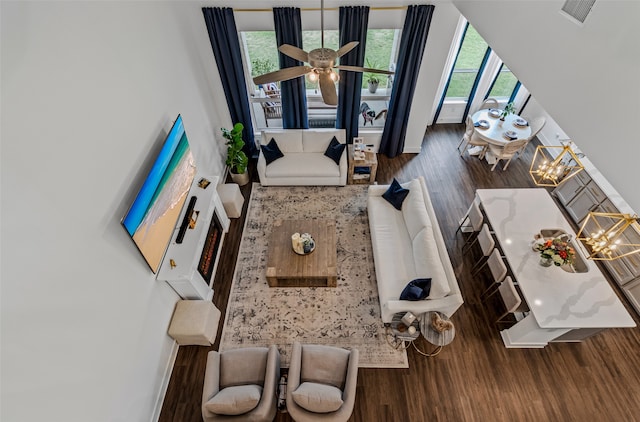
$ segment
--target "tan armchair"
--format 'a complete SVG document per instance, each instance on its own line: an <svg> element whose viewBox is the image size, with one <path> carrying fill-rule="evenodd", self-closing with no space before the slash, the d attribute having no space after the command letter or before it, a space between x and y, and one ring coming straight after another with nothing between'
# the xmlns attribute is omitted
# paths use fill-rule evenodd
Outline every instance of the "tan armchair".
<svg viewBox="0 0 640 422"><path fill-rule="evenodd" d="M334 422L347 421L352 414L355 402L359 357L359 353L357 349L348 350L334 347L319 345L305 345L295 342L293 348L288 376L286 403L289 414L296 422L313 421L329 421Z"/></svg>
<svg viewBox="0 0 640 422"><path fill-rule="evenodd" d="M277 395L277 385L280 374L280 355L276 346L267 347L244 348L231 350L220 353L213 350L208 354L202 398L202 414L204 422L225 421L272 421L276 415Z"/></svg>

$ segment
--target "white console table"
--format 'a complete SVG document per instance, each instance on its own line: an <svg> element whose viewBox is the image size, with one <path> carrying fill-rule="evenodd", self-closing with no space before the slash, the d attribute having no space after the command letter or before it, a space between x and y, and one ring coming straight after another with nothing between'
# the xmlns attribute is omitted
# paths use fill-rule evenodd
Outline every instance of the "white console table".
<svg viewBox="0 0 640 422"><path fill-rule="evenodd" d="M181 213L178 222L156 278L165 281L184 299L200 299L211 300L213 296L213 280L225 234L229 228L230 221L226 214L222 203L217 193L216 187L219 181L219 177L211 177L197 174L189 192L189 199L194 196L197 198L193 211L197 218L192 226L185 230L181 243L176 242L188 208L186 203ZM199 268L202 254L213 223L214 225L217 219L219 230L216 234L217 248L215 252L207 266L211 274L210 279L206 280ZM204 178L210 182L205 188L201 187L198 182Z"/></svg>
<svg viewBox="0 0 640 422"><path fill-rule="evenodd" d="M500 332L506 348L542 348L552 341L579 341L605 328L622 327L635 327L635 323L594 261L584 259L588 272L569 273L558 267L543 267L539 265L539 253L533 252L530 246L534 235L544 229L560 229L575 236L574 231L546 190L541 188L528 189L480 189L476 191L476 200L483 209L530 310L528 315L509 329ZM577 252L584 256L579 243Z"/></svg>

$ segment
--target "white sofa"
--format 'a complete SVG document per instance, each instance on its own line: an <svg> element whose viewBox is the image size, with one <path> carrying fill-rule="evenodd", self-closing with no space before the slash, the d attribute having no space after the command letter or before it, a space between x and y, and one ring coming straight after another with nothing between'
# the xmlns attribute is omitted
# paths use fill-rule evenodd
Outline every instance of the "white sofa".
<svg viewBox="0 0 640 422"><path fill-rule="evenodd" d="M257 165L260 182L263 186L278 185L307 185L312 186L333 185L346 186L348 165L346 148L338 165L330 158L324 154L334 135L340 143L345 144L345 129L281 129L279 130L266 130L261 133L260 145L267 145L273 137L284 156L267 165L261 150Z"/></svg>
<svg viewBox="0 0 640 422"><path fill-rule="evenodd" d="M373 185L369 187L368 198L368 212L382 320L386 323L391 322L394 314L410 311L417 315L430 311L439 311L450 316L464 303L425 183L421 177L401 185L410 190L402 205L402 209L398 210L382 197L389 185ZM416 301L399 300L400 294L408 283L417 278L432 278L431 291L427 299Z"/></svg>

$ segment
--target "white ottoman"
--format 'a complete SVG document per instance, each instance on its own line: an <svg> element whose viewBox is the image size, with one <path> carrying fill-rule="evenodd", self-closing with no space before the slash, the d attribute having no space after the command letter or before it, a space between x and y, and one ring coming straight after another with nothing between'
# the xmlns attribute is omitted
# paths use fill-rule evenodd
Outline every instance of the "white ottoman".
<svg viewBox="0 0 640 422"><path fill-rule="evenodd" d="M214 343L217 335L218 325L221 313L211 301L203 300L180 300L177 304L169 327L168 334L177 341L178 345L198 345L209 346Z"/></svg>
<svg viewBox="0 0 640 422"><path fill-rule="evenodd" d="M241 216L244 200L244 199L238 185L234 183L228 184L221 184L217 186L217 191L223 205L226 213L229 218L237 218Z"/></svg>

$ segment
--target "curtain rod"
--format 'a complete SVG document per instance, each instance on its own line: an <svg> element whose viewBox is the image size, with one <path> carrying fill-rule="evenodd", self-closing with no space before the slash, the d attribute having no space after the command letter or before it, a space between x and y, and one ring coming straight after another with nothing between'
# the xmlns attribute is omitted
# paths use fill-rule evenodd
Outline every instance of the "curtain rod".
<svg viewBox="0 0 640 422"><path fill-rule="evenodd" d="M370 7L370 10L380 11L379 10L385 11L388 10L407 10L408 6L390 6L388 7ZM255 9L233 8L233 12L272 12L274 9ZM301 11L321 11L321 8L300 8ZM326 10L334 11L339 10L339 8L326 8L323 10L328 11Z"/></svg>

